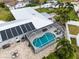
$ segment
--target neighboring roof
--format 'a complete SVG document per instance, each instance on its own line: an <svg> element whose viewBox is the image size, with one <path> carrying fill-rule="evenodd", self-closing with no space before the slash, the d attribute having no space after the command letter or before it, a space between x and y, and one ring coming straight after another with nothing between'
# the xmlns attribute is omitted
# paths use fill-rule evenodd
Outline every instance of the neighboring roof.
<svg viewBox="0 0 79 59"><path fill-rule="evenodd" d="M77 46L79 46L79 33L76 38L77 39L76 44L77 42Z"/></svg>
<svg viewBox="0 0 79 59"><path fill-rule="evenodd" d="M77 12L79 11L79 4L76 3L76 5L74 5L74 10ZM79 13L77 13L78 16L79 18Z"/></svg>
<svg viewBox="0 0 79 59"><path fill-rule="evenodd" d="M67 29L68 32L67 32L70 36L71 37L76 37L79 32L79 22L77 21L69 21L66 23Z"/></svg>
<svg viewBox="0 0 79 59"><path fill-rule="evenodd" d="M67 24L69 24L79 26L79 21L68 21Z"/></svg>
<svg viewBox="0 0 79 59"><path fill-rule="evenodd" d="M26 6L26 3L20 2L19 2L13 7L16 9L22 8Z"/></svg>
<svg viewBox="0 0 79 59"><path fill-rule="evenodd" d="M50 20L46 18L46 17L39 13L35 10L30 7L26 7L28 8L15 9L11 10L12 13L16 20L20 20L25 19L27 23L28 21L31 22L32 22L36 29L38 29L46 26L53 23L54 22Z"/></svg>
<svg viewBox="0 0 79 59"><path fill-rule="evenodd" d="M4 3L9 5L12 6L16 5L17 1L18 0L3 0Z"/></svg>

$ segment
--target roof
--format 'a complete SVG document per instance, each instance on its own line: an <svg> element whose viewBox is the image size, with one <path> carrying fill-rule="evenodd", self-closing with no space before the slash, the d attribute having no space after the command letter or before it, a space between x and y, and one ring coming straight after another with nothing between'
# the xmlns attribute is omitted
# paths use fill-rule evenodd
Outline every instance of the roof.
<svg viewBox="0 0 79 59"><path fill-rule="evenodd" d="M34 24L33 26L32 22L26 22L26 20L16 20L14 21L5 23L0 25L0 42L10 39L23 34L33 30L35 29Z"/></svg>
<svg viewBox="0 0 79 59"><path fill-rule="evenodd" d="M54 22L50 20L41 14L39 13L35 10L30 7L25 7L27 8L15 9L11 10L12 13L16 20L24 20L22 19L26 20L27 23L28 21L31 22L32 22L36 29L38 29L46 26L53 23Z"/></svg>
<svg viewBox="0 0 79 59"><path fill-rule="evenodd" d="M40 13L47 18L51 18L53 17L49 14L45 12L42 12L44 13Z"/></svg>
<svg viewBox="0 0 79 59"><path fill-rule="evenodd" d="M7 23L5 21L1 21L0 19L0 24Z"/></svg>
<svg viewBox="0 0 79 59"><path fill-rule="evenodd" d="M69 24L79 26L79 21L68 21L67 24Z"/></svg>
<svg viewBox="0 0 79 59"><path fill-rule="evenodd" d="M31 22L27 20L15 20L13 21L12 21L0 24L0 31L11 28L17 26L27 23Z"/></svg>
<svg viewBox="0 0 79 59"><path fill-rule="evenodd" d="M3 0L3 2L11 6L12 6L16 5L17 1L18 0Z"/></svg>

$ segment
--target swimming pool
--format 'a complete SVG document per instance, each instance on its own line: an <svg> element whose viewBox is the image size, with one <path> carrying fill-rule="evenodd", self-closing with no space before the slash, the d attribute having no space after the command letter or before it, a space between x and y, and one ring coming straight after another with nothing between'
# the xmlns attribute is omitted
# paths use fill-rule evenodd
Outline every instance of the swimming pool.
<svg viewBox="0 0 79 59"><path fill-rule="evenodd" d="M50 43L51 42L55 41L56 37L55 34L48 32L46 33L41 37L37 38L33 40L33 45L36 47L41 48L46 45Z"/></svg>

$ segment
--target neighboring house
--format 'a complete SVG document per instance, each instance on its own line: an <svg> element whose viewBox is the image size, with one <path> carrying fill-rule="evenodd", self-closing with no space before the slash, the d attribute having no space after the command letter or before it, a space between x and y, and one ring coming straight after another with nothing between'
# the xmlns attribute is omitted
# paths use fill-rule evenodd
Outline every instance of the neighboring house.
<svg viewBox="0 0 79 59"><path fill-rule="evenodd" d="M0 2L3 3L7 4L11 6L12 6L16 5L17 1L18 0L1 0Z"/></svg>
<svg viewBox="0 0 79 59"><path fill-rule="evenodd" d="M3 2L3 0L0 0L0 2Z"/></svg>
<svg viewBox="0 0 79 59"><path fill-rule="evenodd" d="M74 9L78 16L79 18L79 2L70 2L74 5Z"/></svg>
<svg viewBox="0 0 79 59"><path fill-rule="evenodd" d="M1 0L0 2L2 2L6 4L11 6L15 6L18 2L25 2L23 3L28 2L30 2L30 0Z"/></svg>
<svg viewBox="0 0 79 59"><path fill-rule="evenodd" d="M67 33L67 37L70 41L71 43L71 39L75 39L78 47L79 45L79 22L77 21L68 21L66 24L66 28L67 32L65 33Z"/></svg>

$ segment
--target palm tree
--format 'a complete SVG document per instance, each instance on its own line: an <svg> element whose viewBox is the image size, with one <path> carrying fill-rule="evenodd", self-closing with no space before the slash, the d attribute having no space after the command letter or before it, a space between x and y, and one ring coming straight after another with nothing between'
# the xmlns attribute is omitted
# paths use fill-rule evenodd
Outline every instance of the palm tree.
<svg viewBox="0 0 79 59"><path fill-rule="evenodd" d="M70 20L69 15L68 17L67 11L62 9L58 9L57 11L57 15L59 15L55 17L56 21L60 22L62 25L65 25L66 22Z"/></svg>
<svg viewBox="0 0 79 59"><path fill-rule="evenodd" d="M75 51L75 50L68 40L64 38L60 40L59 40L57 44L55 54L56 52L56 54L59 58L60 59L68 59L72 57L73 58Z"/></svg>
<svg viewBox="0 0 79 59"><path fill-rule="evenodd" d="M72 10L74 9L74 5L69 2L67 2L65 6L65 8L69 8L67 9Z"/></svg>
<svg viewBox="0 0 79 59"><path fill-rule="evenodd" d="M64 6L64 4L65 3L61 2L58 1L56 5L56 6L59 5L59 8Z"/></svg>

